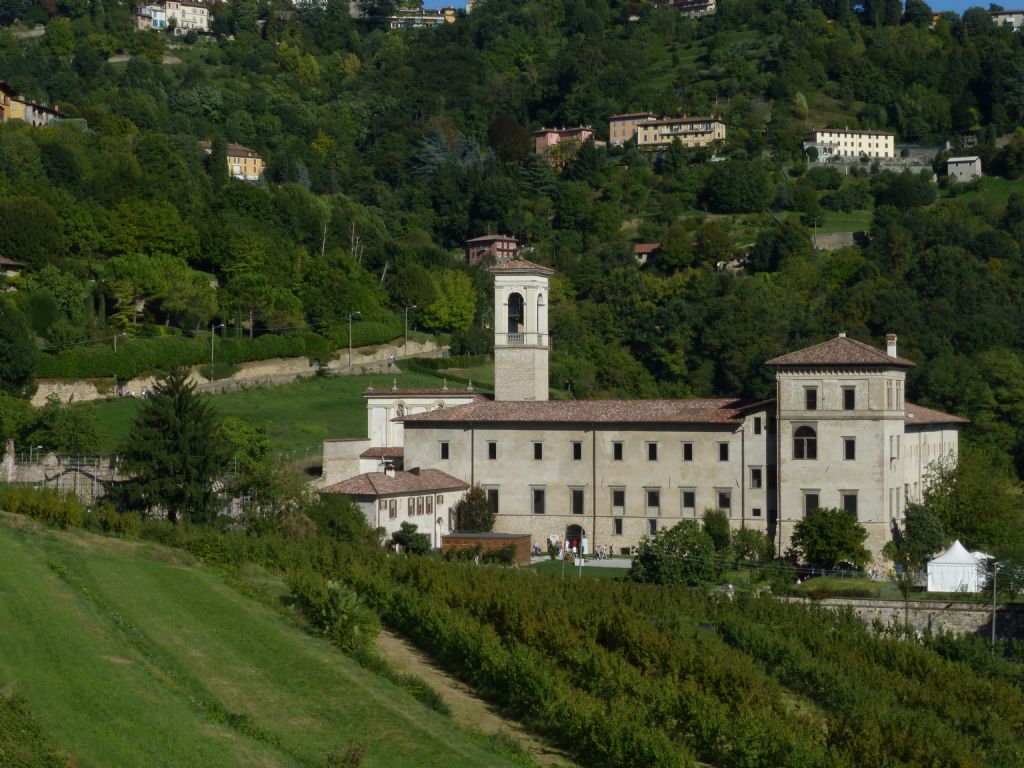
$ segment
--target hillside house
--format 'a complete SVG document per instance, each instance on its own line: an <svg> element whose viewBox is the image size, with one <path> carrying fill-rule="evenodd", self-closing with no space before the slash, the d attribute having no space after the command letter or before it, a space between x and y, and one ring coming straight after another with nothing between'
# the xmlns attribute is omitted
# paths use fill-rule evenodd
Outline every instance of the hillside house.
<svg viewBox="0 0 1024 768"><path fill-rule="evenodd" d="M805 152L813 147L817 152L817 162L824 162L846 160L858 160L863 157L871 159L895 159L895 135L887 131L826 128L814 130L803 144Z"/></svg>
<svg viewBox="0 0 1024 768"><path fill-rule="evenodd" d="M167 28L173 27L175 35L180 35L192 30L201 33L210 33L210 12L206 6L198 3L183 2L182 0L167 0L162 4L166 17Z"/></svg>
<svg viewBox="0 0 1024 768"><path fill-rule="evenodd" d="M695 18L714 14L717 10L716 0L667 0L667 5L679 11L682 15Z"/></svg>
<svg viewBox="0 0 1024 768"><path fill-rule="evenodd" d="M594 130L589 126L578 126L570 128L543 128L533 133L536 154L545 156L554 167L563 167L575 154L584 143L594 141Z"/></svg>
<svg viewBox="0 0 1024 768"><path fill-rule="evenodd" d="M409 471L400 471L388 466L383 471L365 473L322 489L320 493L338 493L349 497L362 511L371 528L382 528L389 537L399 530L403 521L415 524L419 532L430 535L432 548L440 548L442 536L449 532L452 508L464 496L469 484L439 470L415 468Z"/></svg>
<svg viewBox="0 0 1024 768"><path fill-rule="evenodd" d="M497 234L487 234L465 241L467 263L471 266L479 265L488 256L492 257L495 261L514 257L518 254L520 247L518 240L512 236Z"/></svg>
<svg viewBox="0 0 1024 768"><path fill-rule="evenodd" d="M454 22L458 16L455 7L448 6L444 8L435 10L421 7L415 8L398 8L395 14L388 17L389 28L393 30L408 29L419 29L440 26Z"/></svg>
<svg viewBox="0 0 1024 768"><path fill-rule="evenodd" d="M167 17L165 9L161 4L148 4L146 5L132 7L132 19L136 29L141 31L150 30L164 31L167 27Z"/></svg>
<svg viewBox="0 0 1024 768"><path fill-rule="evenodd" d="M962 183L968 182L983 175L980 157L976 156L966 156L962 157L952 157L947 160L947 174L950 180Z"/></svg>
<svg viewBox="0 0 1024 768"><path fill-rule="evenodd" d="M244 181L255 182L261 180L265 167L265 163L261 156L251 149L240 144L232 143L227 145L226 152L226 162L229 176ZM199 146L208 154L212 154L212 142L204 140L199 142Z"/></svg>
<svg viewBox="0 0 1024 768"><path fill-rule="evenodd" d="M637 135L637 146L642 149L657 149L666 147L678 139L684 147L701 148L726 141L726 125L716 116L685 117L638 121L636 125Z"/></svg>
<svg viewBox="0 0 1024 768"><path fill-rule="evenodd" d="M7 122L11 120L20 120L34 127L47 126L62 117L56 107L52 108L36 103L24 98L15 91L5 81L0 81L0 122Z"/></svg>
<svg viewBox="0 0 1024 768"><path fill-rule="evenodd" d="M644 267L652 257L654 257L661 245L660 243L638 243L633 246L634 258L637 264Z"/></svg>
<svg viewBox="0 0 1024 768"><path fill-rule="evenodd" d="M997 11L993 10L990 14L993 21L997 26L1006 27L1011 29L1015 32L1020 32L1024 25L1024 10L1001 10Z"/></svg>
<svg viewBox="0 0 1024 768"><path fill-rule="evenodd" d="M637 112L609 116L609 145L618 146L635 139L637 134L637 125L641 122L656 120L655 114L650 112Z"/></svg>

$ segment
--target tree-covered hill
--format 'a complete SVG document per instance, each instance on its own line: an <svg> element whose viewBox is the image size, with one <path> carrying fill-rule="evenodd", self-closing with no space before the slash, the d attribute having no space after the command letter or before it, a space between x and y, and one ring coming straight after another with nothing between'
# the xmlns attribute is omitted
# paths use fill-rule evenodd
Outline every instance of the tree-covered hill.
<svg viewBox="0 0 1024 768"><path fill-rule="evenodd" d="M241 0L212 6L214 35L169 37L132 30L128 5L112 1L0 2L0 21L45 22L46 33L33 39L0 30L0 75L14 91L87 121L36 129L13 121L0 127L0 255L28 264L3 314L12 349L24 349L26 333L47 356L117 334L178 334L222 324L238 335L313 331L344 344L349 313L394 329L408 306L418 327L456 333L456 345L474 346L492 321L488 278L460 263L462 241L487 232L509 232L532 248L530 258L556 267L551 318L554 335L551 383L580 395L770 395L773 386L763 360L843 330L867 341L897 331L902 353L919 362L911 380L910 397L971 417L975 439L1020 464L1024 441L1016 416L1024 399L1024 260L1024 196L1018 189L1004 206L943 180L941 199L928 175L856 164L850 173L806 164L800 144L808 128L833 124L892 130L900 143L976 142L987 172L1017 180L1024 168L1024 36L996 26L981 8L937 20L921 1L873 3L724 0L716 16L695 20L648 2L485 0L451 25L402 33L383 29L384 2L358 21L341 0L299 5ZM586 144L560 169L532 153L532 129L589 122L605 140L608 114L638 109L666 115L716 113L728 124L728 139L715 153L673 146L660 155ZM840 215L871 221L869 242L831 253L812 251L810 231ZM229 141L249 146L268 161L262 184L228 180L224 155ZM633 242L661 242L656 258L642 268L632 260ZM736 255L748 260L739 276L715 268Z"/></svg>

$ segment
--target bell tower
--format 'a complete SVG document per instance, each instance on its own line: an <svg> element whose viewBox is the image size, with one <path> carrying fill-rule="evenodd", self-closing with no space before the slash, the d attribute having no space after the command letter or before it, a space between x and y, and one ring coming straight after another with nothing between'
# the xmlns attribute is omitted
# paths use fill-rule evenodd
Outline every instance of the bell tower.
<svg viewBox="0 0 1024 768"><path fill-rule="evenodd" d="M554 270L525 260L512 259L499 262L491 268L495 283L494 327L495 339L495 399L501 401L548 400L548 356L550 340L548 330L549 277Z"/></svg>

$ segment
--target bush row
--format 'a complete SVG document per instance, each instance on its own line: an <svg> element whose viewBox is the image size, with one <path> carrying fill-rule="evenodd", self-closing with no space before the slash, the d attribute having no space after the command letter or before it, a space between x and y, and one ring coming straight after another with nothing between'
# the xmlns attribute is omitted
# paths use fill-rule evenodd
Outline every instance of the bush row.
<svg viewBox="0 0 1024 768"><path fill-rule="evenodd" d="M0 508L8 512L25 515L32 518L64 529L82 526L85 510L77 496L58 492L54 489L0 484Z"/></svg>
<svg viewBox="0 0 1024 768"><path fill-rule="evenodd" d="M127 380L146 374L165 371L173 367L210 364L210 337L158 336L119 340L116 350L109 344L74 347L51 354L40 354L36 374L41 379L115 378ZM216 338L215 343L215 364L226 367L213 370L222 372L243 362L282 357L305 357L327 361L334 353L335 349L348 343L347 334L340 340L333 333L331 338L311 332L282 335L269 334L252 338ZM353 345L358 346L383 343L396 338L394 324L386 322L368 322L353 327Z"/></svg>

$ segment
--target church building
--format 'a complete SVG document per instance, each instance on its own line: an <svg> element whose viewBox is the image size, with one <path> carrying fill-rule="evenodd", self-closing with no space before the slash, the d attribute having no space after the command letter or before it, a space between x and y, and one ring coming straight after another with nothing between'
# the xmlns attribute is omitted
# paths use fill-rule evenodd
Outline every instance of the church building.
<svg viewBox="0 0 1024 768"><path fill-rule="evenodd" d="M921 500L931 462L956 459L961 418L904 401L905 374L915 363L897 356L896 335L889 334L885 351L838 334L834 339L766 361L776 374L776 398L757 402L733 398L703 398L664 400L548 400L548 279L553 270L515 258L495 264L495 396L492 401L466 392L461 403L401 415L403 466L435 471L484 488L497 513L496 532L529 534L541 545L551 536L578 540L590 552L600 545L626 552L644 537L685 519L699 520L707 508L724 509L734 527L764 531L783 554L797 522L814 507L838 507L856 516L869 533L867 546L877 557L908 503Z"/></svg>

